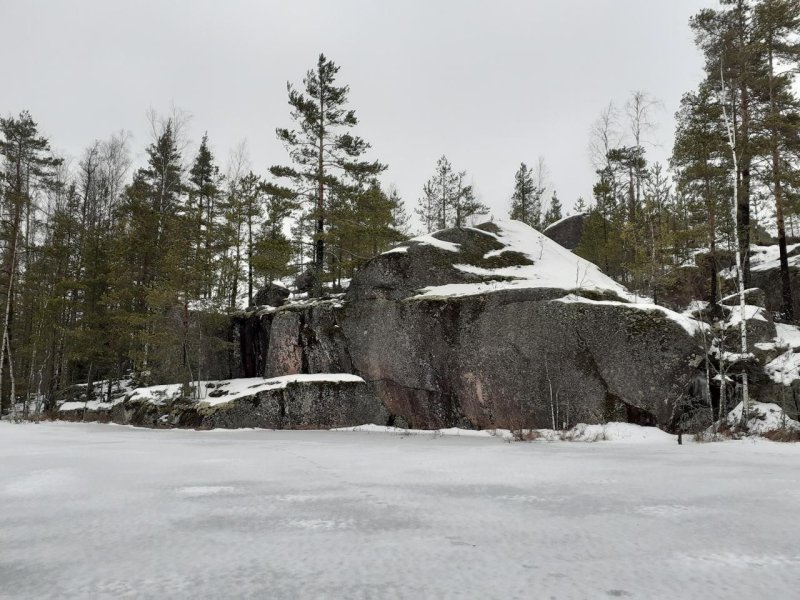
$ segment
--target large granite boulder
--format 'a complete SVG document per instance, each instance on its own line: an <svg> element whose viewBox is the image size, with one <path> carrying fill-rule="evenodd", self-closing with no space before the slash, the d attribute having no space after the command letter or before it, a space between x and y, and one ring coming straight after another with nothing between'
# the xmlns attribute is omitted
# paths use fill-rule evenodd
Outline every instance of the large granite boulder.
<svg viewBox="0 0 800 600"><path fill-rule="evenodd" d="M583 234L584 224L588 214L583 212L563 218L544 229L543 234L565 248L573 250L579 246L581 242Z"/></svg>
<svg viewBox="0 0 800 600"><path fill-rule="evenodd" d="M416 427L539 427L616 419L668 426L677 400L684 395L702 359L700 346L694 336L698 323L664 308L635 303L627 291L591 264L520 222L502 222L444 231L414 239L371 260L356 274L343 301L334 299L264 310L240 316L243 362L247 375L273 377L289 373L350 372L362 376L391 417Z"/></svg>
<svg viewBox="0 0 800 600"><path fill-rule="evenodd" d="M284 286L276 282L271 282L270 284L258 290L253 299L254 306L280 306L284 304L290 295L290 291Z"/></svg>

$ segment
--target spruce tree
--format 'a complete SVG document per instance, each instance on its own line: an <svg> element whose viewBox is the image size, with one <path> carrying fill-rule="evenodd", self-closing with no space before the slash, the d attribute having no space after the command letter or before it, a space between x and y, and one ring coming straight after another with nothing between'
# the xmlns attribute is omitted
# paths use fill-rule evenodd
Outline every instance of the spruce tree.
<svg viewBox="0 0 800 600"><path fill-rule="evenodd" d="M215 162L214 157L208 145L207 132L202 138L197 154L188 175L188 204L186 208L187 218L195 221L195 238L193 251L198 262L201 266L200 273L202 280L202 293L207 298L211 296L215 281L215 273L216 267L214 259L217 252L220 236L219 225L219 198L221 191L220 187L223 179Z"/></svg>
<svg viewBox="0 0 800 600"><path fill-rule="evenodd" d="M547 211L543 225L545 228L554 223L562 218L562 206L560 201L557 196L557 192L554 190L551 198L550 205Z"/></svg>
<svg viewBox="0 0 800 600"><path fill-rule="evenodd" d="M534 182L532 170L523 162L515 174L515 181L510 213L510 218L521 221L535 229L541 229L541 201L543 190Z"/></svg>

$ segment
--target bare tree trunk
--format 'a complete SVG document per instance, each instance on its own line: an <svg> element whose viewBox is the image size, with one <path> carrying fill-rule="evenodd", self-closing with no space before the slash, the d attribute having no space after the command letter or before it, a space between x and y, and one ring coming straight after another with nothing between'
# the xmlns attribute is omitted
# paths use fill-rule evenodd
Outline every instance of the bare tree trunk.
<svg viewBox="0 0 800 600"><path fill-rule="evenodd" d="M43 373L44 367L46 363L49 358L49 353L47 353L44 361L40 364L39 372L36 401L35 405L34 420L37 422L39 422L41 415L43 400L42 389L43 377Z"/></svg>
<svg viewBox="0 0 800 600"><path fill-rule="evenodd" d="M739 206L738 187L736 183L736 177L734 177L732 215L734 222L734 231L736 251L736 264L739 301L739 306L741 311L740 326L741 352L742 360L748 351L745 311L746 306L745 297L745 279L739 232ZM738 160L736 144L736 133L727 116L727 111L723 102L723 113L727 130L732 158L734 176L738 173ZM741 374L742 380L742 424L745 425L749 419L749 399L748 376L744 367ZM725 85L721 70L723 97Z"/></svg>
<svg viewBox="0 0 800 600"><path fill-rule="evenodd" d="M9 276L6 303L3 324L3 342L0 346L0 398L2 397L3 383L3 366L6 348L10 348L8 341L8 331L10 322L10 318L13 293L14 278L16 273L17 255L17 248L19 232L19 207L15 207L15 227L12 236L12 242L11 257L9 267ZM16 421L16 404L12 395L11 402L11 408L12 418ZM10 349L9 351L9 365L10 363Z"/></svg>
<svg viewBox="0 0 800 600"><path fill-rule="evenodd" d="M13 359L7 330L5 336L5 343L8 354L7 355L9 368L10 390L11 401L14 408L13 411L13 415L14 421L19 420L16 411L16 398L15 379L13 365Z"/></svg>

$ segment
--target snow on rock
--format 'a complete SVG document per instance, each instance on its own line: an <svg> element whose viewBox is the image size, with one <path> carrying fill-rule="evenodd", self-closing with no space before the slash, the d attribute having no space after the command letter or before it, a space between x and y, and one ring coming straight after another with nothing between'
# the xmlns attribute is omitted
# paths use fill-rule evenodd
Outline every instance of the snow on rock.
<svg viewBox="0 0 800 600"><path fill-rule="evenodd" d="M257 377L217 381L203 381L190 384L168 384L137 388L123 399L107 406L92 404L74 403L62 408L60 415L63 419L84 421L107 420L118 424L160 428L169 427L296 429L343 427L366 422L385 422L388 417L386 410L361 377L345 373L321 373L316 374L289 375L270 378Z"/></svg>
<svg viewBox="0 0 800 600"><path fill-rule="evenodd" d="M585 442L611 441L616 442L651 444L665 443L676 444L677 437L655 427L645 427L633 424L617 422L591 425L585 424L578 424L562 436L566 441Z"/></svg>
<svg viewBox="0 0 800 600"><path fill-rule="evenodd" d="M765 367L766 373L773 381L787 386L800 379L800 353L794 349L790 349L769 362Z"/></svg>
<svg viewBox="0 0 800 600"><path fill-rule="evenodd" d="M589 213L583 212L578 212L571 215L567 215L557 220L550 224L544 229L543 233L545 233L549 230L554 229L561 225L563 223L569 220L574 220L575 218L588 216Z"/></svg>
<svg viewBox="0 0 800 600"><path fill-rule="evenodd" d="M58 410L64 412L79 410L96 411L106 411L121 403L137 386L131 378L116 380L101 380L93 383L94 400L88 400L86 393L88 384L78 384L74 386L74 393L70 397L79 399L64 401L58 405Z"/></svg>
<svg viewBox="0 0 800 600"><path fill-rule="evenodd" d="M777 339L784 345L794 349L800 349L800 327L794 326L789 324L775 323L775 325L777 332Z"/></svg>
<svg viewBox="0 0 800 600"><path fill-rule="evenodd" d="M593 300L574 294L569 294L561 298L554 300L558 302L571 303L582 303L603 306L614 306L627 307L661 315L677 323L690 335L694 335L702 332L702 328L708 326L684 313L679 313L662 306L643 302L629 303L606 300Z"/></svg>
<svg viewBox="0 0 800 600"><path fill-rule="evenodd" d="M98 400L84 401L86 402L76 401L69 401L61 403L58 408L59 411L65 412L84 409L93 411L104 410L109 410L114 406L122 402L125 398L117 398L107 402Z"/></svg>
<svg viewBox="0 0 800 600"><path fill-rule="evenodd" d="M762 246L752 245L750 252L750 266L751 272L758 272L776 269L780 267L779 245ZM789 266L791 267L800 265L800 254L788 257ZM800 249L800 244L787 245L787 253L791 254L795 250Z"/></svg>
<svg viewBox="0 0 800 600"><path fill-rule="evenodd" d="M460 248L459 244L449 242L439 239L433 234L427 234L425 235L417 236L410 239L402 245L392 248L382 254L400 253L408 252L409 244L434 246L434 247L451 252L459 252Z"/></svg>
<svg viewBox="0 0 800 600"><path fill-rule="evenodd" d="M409 246L402 246L402 245L390 249L382 253L382 254L403 253L407 253L409 248Z"/></svg>
<svg viewBox="0 0 800 600"><path fill-rule="evenodd" d="M766 314L766 310L762 307L754 305L746 305L742 308L741 304L728 307L730 312L727 322L727 326L732 327L738 327L743 321L754 320L768 322L769 320Z"/></svg>
<svg viewBox="0 0 800 600"><path fill-rule="evenodd" d="M487 252L484 258L492 258L508 252L515 252L524 256L531 264L492 268L484 268L467 264L454 264L455 268L465 273L481 276L485 279L497 278L497 281L430 286L422 290L422 297L465 296L510 289L547 288L571 290L578 289L600 292L610 292L621 298L633 300L633 296L622 286L603 273L596 265L578 256L524 223L512 220L492 221L492 230L467 228L495 238L504 247Z"/></svg>
<svg viewBox="0 0 800 600"><path fill-rule="evenodd" d="M800 423L786 416L782 408L776 404L772 403L751 402L748 411L749 418L747 424L747 431L752 434L761 435L784 428L794 431L800 430ZM742 420L743 404L741 402L727 414L727 425L734 427L739 426Z"/></svg>
<svg viewBox="0 0 800 600"><path fill-rule="evenodd" d="M364 382L363 378L350 374L326 374L300 374L283 376L271 378L244 378L221 381L207 381L195 382L191 385L193 397L200 402L212 406L229 402L241 398L251 396L266 391L284 389L291 383L320 382ZM133 391L129 398L132 401L144 401L155 405L159 405L177 398L183 395L183 384L166 384L140 388Z"/></svg>

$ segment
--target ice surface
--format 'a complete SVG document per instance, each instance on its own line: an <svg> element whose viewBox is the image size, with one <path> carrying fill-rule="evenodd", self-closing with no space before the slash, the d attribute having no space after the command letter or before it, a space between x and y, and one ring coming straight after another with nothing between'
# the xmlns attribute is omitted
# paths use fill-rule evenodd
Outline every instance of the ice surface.
<svg viewBox="0 0 800 600"><path fill-rule="evenodd" d="M666 599L795 598L800 584L800 554L795 523L800 492L800 445L745 441L678 446L670 435L658 443L505 443L500 437L408 436L366 432L149 430L94 424L0 425L0 595L4 598L544 598L621 598Z"/></svg>

